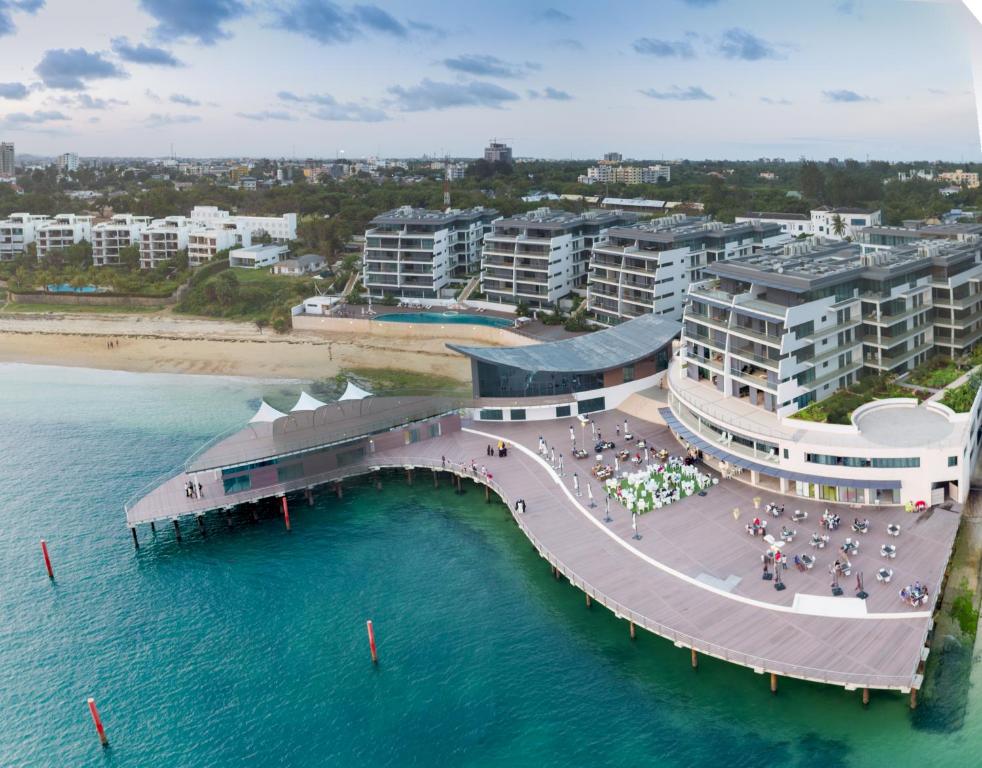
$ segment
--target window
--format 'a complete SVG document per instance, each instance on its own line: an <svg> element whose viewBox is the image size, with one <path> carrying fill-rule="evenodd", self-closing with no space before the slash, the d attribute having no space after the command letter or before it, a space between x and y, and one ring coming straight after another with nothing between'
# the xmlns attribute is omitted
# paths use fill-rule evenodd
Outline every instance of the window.
<svg viewBox="0 0 982 768"><path fill-rule="evenodd" d="M605 397L599 397L583 400L577 402L578 414L583 414L603 410L605 409Z"/></svg>
<svg viewBox="0 0 982 768"><path fill-rule="evenodd" d="M428 425L429 438L439 437L441 434L441 425L439 422L435 422Z"/></svg>
<svg viewBox="0 0 982 768"><path fill-rule="evenodd" d="M635 366L632 364L623 367L623 382L628 383L634 381L635 375Z"/></svg>
<svg viewBox="0 0 982 768"><path fill-rule="evenodd" d="M510 409L510 419L514 421L517 420L526 420L526 409Z"/></svg>
<svg viewBox="0 0 982 768"><path fill-rule="evenodd" d="M503 411L500 409L482 409L480 412L480 420L503 420Z"/></svg>
<svg viewBox="0 0 982 768"><path fill-rule="evenodd" d="M364 457L365 451L364 447L361 447L349 450L338 453L336 457L338 467L344 467L358 462Z"/></svg>
<svg viewBox="0 0 982 768"><path fill-rule="evenodd" d="M251 487L251 477L247 474L234 477L227 477L223 479L224 491L225 495L249 490Z"/></svg>
<svg viewBox="0 0 982 768"><path fill-rule="evenodd" d="M420 438L419 429L414 428L410 429L404 430L404 444L408 445L414 443L419 442Z"/></svg>
<svg viewBox="0 0 982 768"><path fill-rule="evenodd" d="M571 415L571 406L567 405L561 406L556 406L555 411L556 418L567 417Z"/></svg>
<svg viewBox="0 0 982 768"><path fill-rule="evenodd" d="M294 464L277 467L277 478L278 482L282 483L297 479L303 476L303 464L299 462Z"/></svg>
<svg viewBox="0 0 982 768"><path fill-rule="evenodd" d="M948 463L947 461L949 467L953 467L958 465L958 456L949 456L948 459Z"/></svg>

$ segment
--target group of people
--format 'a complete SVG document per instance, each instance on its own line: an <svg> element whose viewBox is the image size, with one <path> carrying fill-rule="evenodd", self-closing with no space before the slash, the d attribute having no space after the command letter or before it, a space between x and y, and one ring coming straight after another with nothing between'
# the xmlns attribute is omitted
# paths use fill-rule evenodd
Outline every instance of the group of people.
<svg viewBox="0 0 982 768"><path fill-rule="evenodd" d="M767 521L763 520L759 517L755 517L750 523L746 525L746 529L747 533L753 536L762 536L766 534Z"/></svg>
<svg viewBox="0 0 982 768"><path fill-rule="evenodd" d="M486 453L488 457L493 457L497 454L499 458L507 457L507 447L503 441L499 440L496 446L488 444Z"/></svg>
<svg viewBox="0 0 982 768"><path fill-rule="evenodd" d="M107 349L114 349L119 347L119 343L118 339L111 339L106 341Z"/></svg>
<svg viewBox="0 0 982 768"><path fill-rule="evenodd" d="M185 484L185 493L187 498L201 498L203 494L203 489L201 483L189 479Z"/></svg>
<svg viewBox="0 0 982 768"><path fill-rule="evenodd" d="M821 525L830 531L838 528L841 521L839 515L832 513L827 509L823 513L820 522Z"/></svg>
<svg viewBox="0 0 982 768"><path fill-rule="evenodd" d="M928 586L922 585L919 581L915 581L914 584L908 586L900 590L900 598L912 607L927 603L929 596Z"/></svg>

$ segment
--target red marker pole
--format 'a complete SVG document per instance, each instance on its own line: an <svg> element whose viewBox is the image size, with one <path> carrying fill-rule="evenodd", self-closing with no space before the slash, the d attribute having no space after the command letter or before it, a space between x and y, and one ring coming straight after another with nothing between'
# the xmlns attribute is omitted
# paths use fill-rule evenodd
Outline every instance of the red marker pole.
<svg viewBox="0 0 982 768"><path fill-rule="evenodd" d="M49 578L53 580L53 571L52 567L46 542L43 538L41 541L41 547L46 568Z"/></svg>
<svg viewBox="0 0 982 768"><path fill-rule="evenodd" d="M368 619L367 624L367 629L372 661L372 662L376 664L378 663L378 657L372 621Z"/></svg>
<svg viewBox="0 0 982 768"><path fill-rule="evenodd" d="M283 514L286 530L290 531L291 527L287 500L286 496L281 497Z"/></svg>
<svg viewBox="0 0 982 768"><path fill-rule="evenodd" d="M101 743L103 747L108 747L108 740L99 714L93 698L88 698L87 701L91 716L99 737Z"/></svg>

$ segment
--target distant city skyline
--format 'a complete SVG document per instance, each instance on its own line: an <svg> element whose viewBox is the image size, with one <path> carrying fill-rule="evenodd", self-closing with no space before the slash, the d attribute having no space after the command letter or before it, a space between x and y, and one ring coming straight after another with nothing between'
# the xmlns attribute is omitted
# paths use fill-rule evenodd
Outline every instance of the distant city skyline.
<svg viewBox="0 0 982 768"><path fill-rule="evenodd" d="M18 155L165 156L173 152L184 157L480 156L492 136L511 144L516 156L585 159L611 151L642 159L797 157L979 162L982 158L976 83L982 80L979 21L957 0L836 0L792 4L768 0L663 0L656 4L561 2L444 3L400 0L375 5L314 0L92 0L81 9L69 0L0 0L0 140L15 142Z"/></svg>

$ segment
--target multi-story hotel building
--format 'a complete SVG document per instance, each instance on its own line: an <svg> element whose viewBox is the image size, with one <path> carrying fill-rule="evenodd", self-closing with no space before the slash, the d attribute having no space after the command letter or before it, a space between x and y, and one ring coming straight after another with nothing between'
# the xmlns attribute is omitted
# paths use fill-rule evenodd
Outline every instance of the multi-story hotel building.
<svg viewBox="0 0 982 768"><path fill-rule="evenodd" d="M73 214L58 214L53 219L49 219L38 227L36 233L37 255L41 260L54 251L62 250L91 237L92 217Z"/></svg>
<svg viewBox="0 0 982 768"><path fill-rule="evenodd" d="M251 237L249 233L240 232L233 225L228 228L218 228L196 229L192 230L188 237L188 257L190 266L196 267L209 261L216 256L218 252L241 246L251 246Z"/></svg>
<svg viewBox="0 0 982 768"><path fill-rule="evenodd" d="M140 262L141 268L152 269L174 258L178 252L188 247L188 241L191 231L196 228L188 217L180 216L170 216L165 218L153 220L150 225L141 233L140 242Z"/></svg>
<svg viewBox="0 0 982 768"><path fill-rule="evenodd" d="M92 257L94 266L111 266L120 264L120 250L133 245L139 246L141 233L151 224L151 217L126 214L116 214L108 221L98 223L93 226L91 231L92 245Z"/></svg>
<svg viewBox="0 0 982 768"><path fill-rule="evenodd" d="M671 180L671 166L664 164L658 164L645 167L620 165L610 162L602 162L597 166L589 167L585 176L579 177L587 184L602 183L619 183L628 185L666 183Z"/></svg>
<svg viewBox="0 0 982 768"><path fill-rule="evenodd" d="M363 283L368 294L376 299L388 296L437 299L454 277L462 277L480 264L483 241L492 221L498 216L497 211L480 207L464 210L435 211L404 206L374 217L366 231L363 258Z"/></svg>
<svg viewBox="0 0 982 768"><path fill-rule="evenodd" d="M727 224L711 221L706 217L693 217L678 214L631 225L610 227L606 241L594 245L588 283L588 309L596 321L604 325L612 325L646 313L655 313L680 322L690 280L700 280L704 268L718 261L748 255L763 248L776 245L789 238L776 223L757 223Z"/></svg>
<svg viewBox="0 0 982 768"><path fill-rule="evenodd" d="M11 213L6 220L0 221L0 261L8 261L27 253L27 245L36 241L36 229L49 220L47 216L24 213Z"/></svg>
<svg viewBox="0 0 982 768"><path fill-rule="evenodd" d="M514 305L522 302L537 308L551 306L587 282L591 251L596 244L606 242L608 229L613 226L633 221L635 216L618 211L591 211L580 214L541 208L530 212L495 221L485 239L482 259L481 288L489 301Z"/></svg>
<svg viewBox="0 0 982 768"><path fill-rule="evenodd" d="M246 216L234 215L229 212L214 206L195 206L191 211L190 218L193 223L207 229L215 230L224 229L233 229L242 235L254 236L263 233L268 234L274 242L286 242L296 239L297 213L288 213L281 216ZM249 245L242 238L239 244Z"/></svg>
<svg viewBox="0 0 982 768"><path fill-rule="evenodd" d="M980 187L980 174L976 172L967 172L960 169L952 172L943 172L938 174L938 179L961 186L974 189Z"/></svg>
<svg viewBox="0 0 982 768"><path fill-rule="evenodd" d="M979 408L958 415L938 403L903 399L872 401L854 411L851 425L818 424L789 417L810 403L820 401L867 373L903 373L947 345L936 340L946 326L938 321L934 297L967 287L967 294L977 296L982 288L982 242L938 242L912 244L863 254L859 245L822 242L794 243L753 256L716 263L706 270L714 277L691 286L685 312L681 352L668 375L671 411L665 418L683 439L724 463L727 470L748 470L751 482L804 496L860 503L885 503L967 497L969 474L979 451ZM950 315L955 302L943 300L941 306Z"/></svg>

